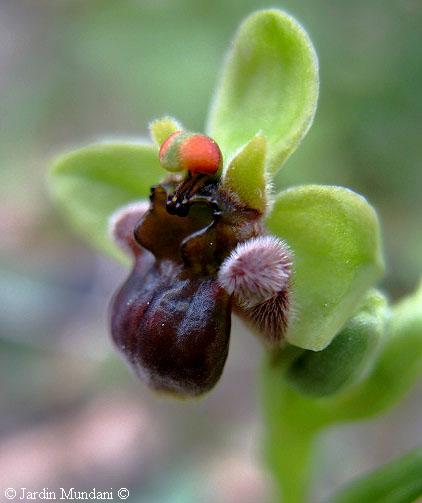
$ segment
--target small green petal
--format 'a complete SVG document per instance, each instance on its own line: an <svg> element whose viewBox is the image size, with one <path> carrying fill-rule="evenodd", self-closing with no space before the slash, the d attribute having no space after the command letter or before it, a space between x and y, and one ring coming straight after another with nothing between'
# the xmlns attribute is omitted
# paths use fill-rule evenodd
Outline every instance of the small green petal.
<svg viewBox="0 0 422 503"><path fill-rule="evenodd" d="M108 218L118 208L128 203L148 197L151 186L159 181L163 172L158 160L157 148L151 145L129 143L101 144L87 146L61 156L54 163L48 177L49 190L54 200L79 234L103 251L124 260L123 255L112 242L108 235Z"/></svg>
<svg viewBox="0 0 422 503"><path fill-rule="evenodd" d="M316 110L319 82L317 56L307 33L295 19L280 10L272 9L259 11L247 18L239 28L229 52L210 112L207 130L209 135L217 141L226 159L230 157L261 130L268 140L269 170L274 173L295 149L310 127Z"/></svg>
<svg viewBox="0 0 422 503"><path fill-rule="evenodd" d="M294 272L292 294L294 315L286 335L287 340L292 344L307 349L317 351L325 348L358 308L366 291L383 273L383 264L379 226L376 213L363 197L347 189L338 187L309 185L295 188L280 193L275 202L274 208L267 221L270 232L287 241L294 254Z"/></svg>
<svg viewBox="0 0 422 503"><path fill-rule="evenodd" d="M326 349L318 352L310 351L304 351L290 366L286 375L287 381L303 393L318 396L322 396L334 394L364 378L372 367L384 333L389 312L385 297L377 291L370 291L358 313L349 320L346 325Z"/></svg>
<svg viewBox="0 0 422 503"><path fill-rule="evenodd" d="M263 135L258 134L243 147L230 163L224 178L224 185L237 194L241 201L249 207L264 212L267 202L266 185L266 140Z"/></svg>
<svg viewBox="0 0 422 503"><path fill-rule="evenodd" d="M152 121L149 126L150 134L152 139L158 147L172 134L177 131L183 130L183 128L179 122L175 119L171 117L167 116L161 119L157 119Z"/></svg>

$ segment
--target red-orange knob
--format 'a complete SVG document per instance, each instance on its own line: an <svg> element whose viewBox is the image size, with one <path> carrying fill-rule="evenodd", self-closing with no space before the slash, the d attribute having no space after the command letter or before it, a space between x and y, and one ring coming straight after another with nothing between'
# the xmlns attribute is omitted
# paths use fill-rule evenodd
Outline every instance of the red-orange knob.
<svg viewBox="0 0 422 503"><path fill-rule="evenodd" d="M165 169L172 172L176 171L187 170L193 174L200 173L210 175L216 174L222 164L222 155L220 149L215 141L206 135L177 131L169 136L161 146L159 154L160 162Z"/></svg>

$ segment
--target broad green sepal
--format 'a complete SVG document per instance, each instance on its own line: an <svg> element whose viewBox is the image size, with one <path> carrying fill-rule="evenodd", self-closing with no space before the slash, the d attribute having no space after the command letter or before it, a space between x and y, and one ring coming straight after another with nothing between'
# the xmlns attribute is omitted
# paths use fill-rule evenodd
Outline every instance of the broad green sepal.
<svg viewBox="0 0 422 503"><path fill-rule="evenodd" d="M224 185L238 196L241 201L249 207L264 212L267 204L266 156L266 140L263 135L258 134L243 147L231 161L224 177Z"/></svg>
<svg viewBox="0 0 422 503"><path fill-rule="evenodd" d="M376 290L369 292L363 304L358 311L347 323L326 349L318 352L306 350L291 364L286 375L287 381L303 393L316 396L322 396L331 395L363 379L369 372L374 362L381 340L386 328L389 311L385 297Z"/></svg>
<svg viewBox="0 0 422 503"><path fill-rule="evenodd" d="M273 209L267 220L267 225L272 233L287 241L294 254L294 275L292 285L292 299L294 314L285 338L292 344L307 349L318 351L324 349L331 341L357 309L365 293L381 275L384 269L381 247L379 225L376 213L363 197L345 188L326 186L309 185L290 189L278 194Z"/></svg>
<svg viewBox="0 0 422 503"><path fill-rule="evenodd" d="M332 503L409 503L419 501L417 498L422 496L422 448L417 448L401 457L392 461L376 470L366 475L351 483L338 493L334 498L329 501Z"/></svg>
<svg viewBox="0 0 422 503"><path fill-rule="evenodd" d="M261 130L268 140L268 158L270 171L275 172L295 149L308 130L313 120L317 105L319 82L317 56L307 33L297 21L286 13L276 9L257 11L246 19L238 30L227 58L210 113L206 132L217 141L226 159L232 157L234 153Z"/></svg>
<svg viewBox="0 0 422 503"><path fill-rule="evenodd" d="M152 139L159 148L169 136L177 131L183 130L183 128L179 122L175 119L171 117L167 116L161 119L157 119L152 121L149 126L150 134Z"/></svg>
<svg viewBox="0 0 422 503"><path fill-rule="evenodd" d="M54 163L48 177L49 189L54 199L79 234L100 249L124 261L123 255L111 241L108 235L108 219L116 209L128 203L148 197L151 186L159 182L163 172L158 160L157 148L151 145L132 143L100 143L81 148L61 156Z"/></svg>

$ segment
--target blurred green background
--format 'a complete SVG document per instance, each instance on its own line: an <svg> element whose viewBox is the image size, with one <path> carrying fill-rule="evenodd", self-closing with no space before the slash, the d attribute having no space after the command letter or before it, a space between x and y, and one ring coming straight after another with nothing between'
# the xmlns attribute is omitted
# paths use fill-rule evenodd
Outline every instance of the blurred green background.
<svg viewBox="0 0 422 503"><path fill-rule="evenodd" d="M130 488L130 502L230 503L267 501L272 492L260 460L260 421L256 378L262 349L242 327L235 329L228 364L220 385L201 402L175 402L156 397L133 378L112 350L107 333L107 302L126 272L111 260L99 256L73 235L47 198L44 172L56 152L104 137L145 137L149 120L164 114L175 115L189 129L201 131L225 50L241 19L256 8L274 6L286 9L305 25L318 51L321 71L321 96L315 123L304 142L277 177L277 187L312 182L345 185L365 195L379 211L383 227L388 269L383 286L394 300L414 288L421 272L422 160L422 3L418 0L287 0L278 4L247 0L0 0L0 409L0 488L13 487ZM418 403L421 390L414 390L397 409L378 421L339 427L322 438L312 501L321 501L343 482L416 445L422 417Z"/></svg>

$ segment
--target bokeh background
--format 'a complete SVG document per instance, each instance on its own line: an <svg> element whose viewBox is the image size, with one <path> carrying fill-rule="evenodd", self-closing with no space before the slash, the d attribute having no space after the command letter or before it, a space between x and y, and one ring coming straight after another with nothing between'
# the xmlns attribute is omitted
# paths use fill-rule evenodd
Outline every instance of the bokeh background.
<svg viewBox="0 0 422 503"><path fill-rule="evenodd" d="M179 402L156 397L133 378L113 350L107 334L107 304L114 289L123 279L127 271L107 258L99 256L71 232L47 197L44 174L51 159L61 150L107 136L145 136L149 119L168 113L179 118L189 129L201 130L225 49L239 21L255 8L275 5L291 12L307 27L319 53L321 70L321 96L315 124L304 142L276 179L279 188L296 183L316 182L346 185L367 196L378 209L382 221L389 269L382 285L394 300L414 288L421 272L422 160L422 3L418 0L287 0L276 5L256 0L0 0L0 486L33 489L71 487L79 489L128 487L131 492L130 503L261 503L271 498L271 485L263 468L260 449L261 427L257 378L261 356L261 346L244 329L234 329L230 355L223 378L215 390L201 401ZM340 425L320 438L312 501L322 501L344 482L415 446L421 434L422 413L418 401L422 392L420 385L383 418L356 425Z"/></svg>

